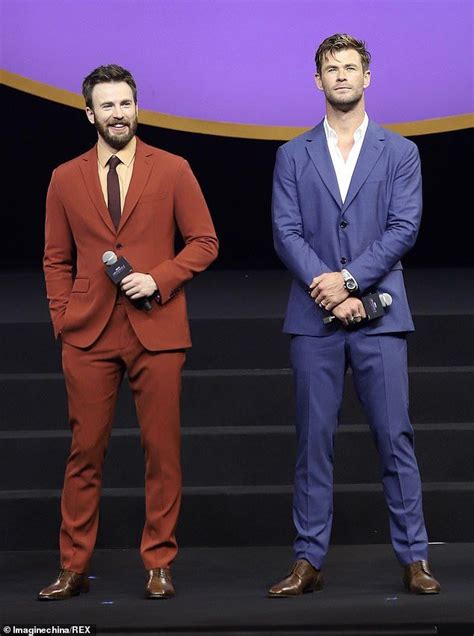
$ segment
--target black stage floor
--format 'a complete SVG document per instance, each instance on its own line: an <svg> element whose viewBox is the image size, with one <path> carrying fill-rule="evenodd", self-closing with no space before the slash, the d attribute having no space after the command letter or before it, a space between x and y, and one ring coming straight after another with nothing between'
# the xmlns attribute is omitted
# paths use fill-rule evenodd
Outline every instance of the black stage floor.
<svg viewBox="0 0 474 636"><path fill-rule="evenodd" d="M39 626L80 624L96 624L97 633L130 634L242 634L277 635L368 634L380 636L387 634L440 634L444 636L472 636L474 629L474 544L431 545L430 563L443 586L441 595L422 597L409 594L401 586L401 571L388 545L332 546L325 568L326 584L324 591L293 599L267 599L265 590L283 574L292 557L288 547L240 548L182 548L173 570L177 596L167 601L146 601L142 594L144 577L138 550L101 550L96 552L90 573L93 578L90 593L62 602L39 602L34 598L38 589L51 581L56 575L57 552L47 551L17 552L0 552L2 607L0 621L1 625L27 624Z"/></svg>

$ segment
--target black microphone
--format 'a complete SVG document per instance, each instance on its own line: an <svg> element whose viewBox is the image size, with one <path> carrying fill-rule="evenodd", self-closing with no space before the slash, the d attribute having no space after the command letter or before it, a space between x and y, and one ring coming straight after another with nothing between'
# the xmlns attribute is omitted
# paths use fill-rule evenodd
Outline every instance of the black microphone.
<svg viewBox="0 0 474 636"><path fill-rule="evenodd" d="M133 268L123 256L118 257L113 251L106 251L102 256L102 260L105 266L105 271L114 284L118 286L124 278L133 272ZM135 301L130 298L131 302L137 304L140 308L144 308L147 312L153 308L150 302L147 298L140 298Z"/></svg>
<svg viewBox="0 0 474 636"><path fill-rule="evenodd" d="M360 299L363 304L366 314L366 320L370 321L379 317L385 314L385 308L391 306L393 300L390 294L383 292L376 292L362 297ZM337 317L331 314L323 319L323 324L330 324Z"/></svg>

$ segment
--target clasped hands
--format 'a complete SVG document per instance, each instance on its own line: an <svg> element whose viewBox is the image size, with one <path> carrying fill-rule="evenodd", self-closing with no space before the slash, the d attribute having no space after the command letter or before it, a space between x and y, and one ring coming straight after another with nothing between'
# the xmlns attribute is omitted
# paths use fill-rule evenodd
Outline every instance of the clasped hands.
<svg viewBox="0 0 474 636"><path fill-rule="evenodd" d="M133 300L150 297L157 291L157 286L152 276L148 274L133 272L124 278L121 282L121 288L126 295L128 297Z"/></svg>
<svg viewBox="0 0 474 636"><path fill-rule="evenodd" d="M351 324L358 323L367 316L363 305L360 299L354 297L350 297L348 291L344 285L344 279L341 272L332 272L330 273L324 273L314 278L309 287L311 296L320 307L331 313L343 323L346 327Z"/></svg>

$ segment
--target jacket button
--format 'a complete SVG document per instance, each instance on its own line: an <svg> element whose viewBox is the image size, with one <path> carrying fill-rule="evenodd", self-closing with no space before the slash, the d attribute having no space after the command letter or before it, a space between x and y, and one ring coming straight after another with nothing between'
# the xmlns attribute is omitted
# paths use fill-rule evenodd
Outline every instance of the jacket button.
<svg viewBox="0 0 474 636"><path fill-rule="evenodd" d="M120 243L117 243L115 247L117 248L115 249L120 249L124 246Z"/></svg>
<svg viewBox="0 0 474 636"><path fill-rule="evenodd" d="M340 259L340 263L343 265L344 265L348 262L347 259L348 258L343 257Z"/></svg>
<svg viewBox="0 0 474 636"><path fill-rule="evenodd" d="M346 221L344 220L340 222L340 227L343 229L345 229L349 223Z"/></svg>

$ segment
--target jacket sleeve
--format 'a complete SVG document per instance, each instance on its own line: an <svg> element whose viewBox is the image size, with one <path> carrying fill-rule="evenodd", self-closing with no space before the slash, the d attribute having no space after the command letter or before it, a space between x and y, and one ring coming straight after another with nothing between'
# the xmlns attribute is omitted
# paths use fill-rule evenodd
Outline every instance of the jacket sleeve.
<svg viewBox="0 0 474 636"><path fill-rule="evenodd" d="M393 189L389 205L387 222L386 227L380 239L376 240L348 265L350 272L356 280L362 292L373 285L390 271L393 267L414 245L417 237L421 220L422 208L422 188L420 162L418 150L415 144L411 143L399 162L394 179Z"/></svg>
<svg viewBox="0 0 474 636"><path fill-rule="evenodd" d="M168 259L149 271L156 283L161 297L161 303L164 304L174 296L185 282L191 279L198 273L206 269L215 259L218 253L218 241L208 208L199 185L187 161L183 161L177 175L174 192L174 212L176 223L185 243L183 249L172 259Z"/></svg>
<svg viewBox="0 0 474 636"><path fill-rule="evenodd" d="M306 286L312 282L313 278L323 273L332 271L316 253L304 237L303 221L299 205L295 174L284 147L278 148L273 179L272 214L274 245L276 252L281 260L292 274Z"/></svg>
<svg viewBox="0 0 474 636"><path fill-rule="evenodd" d="M56 172L54 170L48 190L46 202L45 243L43 266L50 312L56 338L60 335L67 306L73 283L73 268L75 257L75 245L64 207L58 194L56 180Z"/></svg>

